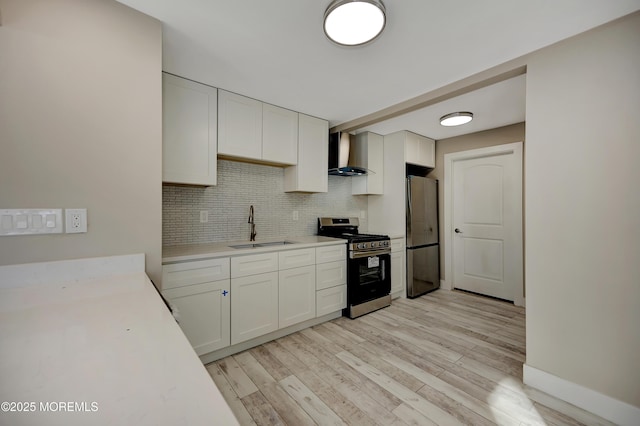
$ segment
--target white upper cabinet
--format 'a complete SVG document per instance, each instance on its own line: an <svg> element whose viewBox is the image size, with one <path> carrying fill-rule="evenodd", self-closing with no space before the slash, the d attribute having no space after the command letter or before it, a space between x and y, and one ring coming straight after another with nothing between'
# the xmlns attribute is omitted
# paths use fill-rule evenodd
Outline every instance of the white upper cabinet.
<svg viewBox="0 0 640 426"><path fill-rule="evenodd" d="M242 158L260 160L262 156L262 102L219 89L218 110L218 134L219 138L218 149L218 154L223 155Z"/></svg>
<svg viewBox="0 0 640 426"><path fill-rule="evenodd" d="M295 165L297 161L298 145L298 113L223 90L219 90L218 121L218 155L261 162L288 165Z"/></svg>
<svg viewBox="0 0 640 426"><path fill-rule="evenodd" d="M435 168L435 140L410 132L406 132L405 143L406 147L405 154L406 152L405 161L408 163L431 168Z"/></svg>
<svg viewBox="0 0 640 426"><path fill-rule="evenodd" d="M264 103L262 115L263 119L262 134L262 160L269 162L293 165L297 164L298 146L298 113L287 109Z"/></svg>
<svg viewBox="0 0 640 426"><path fill-rule="evenodd" d="M163 73L163 182L207 186L216 185L217 161L217 89L215 88Z"/></svg>
<svg viewBox="0 0 640 426"><path fill-rule="evenodd" d="M351 148L355 154L355 159L354 163L368 169L368 174L364 176L356 176L352 177L352 195L373 194L383 194L384 176L383 136L370 132L365 132L356 135L354 144Z"/></svg>
<svg viewBox="0 0 640 426"><path fill-rule="evenodd" d="M284 179L284 188L285 192L328 192L328 174L327 170L328 152L328 121L313 117L303 114L299 114L298 149L298 154L297 165L285 168Z"/></svg>

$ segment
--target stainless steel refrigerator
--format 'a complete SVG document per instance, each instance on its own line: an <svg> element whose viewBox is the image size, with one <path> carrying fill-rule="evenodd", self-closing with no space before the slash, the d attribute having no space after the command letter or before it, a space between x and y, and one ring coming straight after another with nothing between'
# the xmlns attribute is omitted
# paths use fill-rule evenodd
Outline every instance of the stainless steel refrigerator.
<svg viewBox="0 0 640 426"><path fill-rule="evenodd" d="M438 180L415 176L407 176L406 235L407 241L406 250L407 296L411 298L416 297L440 287L439 237L438 226Z"/></svg>

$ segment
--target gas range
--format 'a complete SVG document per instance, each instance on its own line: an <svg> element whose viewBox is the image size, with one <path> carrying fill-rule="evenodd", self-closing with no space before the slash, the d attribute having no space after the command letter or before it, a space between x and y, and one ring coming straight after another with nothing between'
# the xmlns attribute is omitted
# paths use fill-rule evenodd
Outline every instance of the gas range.
<svg viewBox="0 0 640 426"><path fill-rule="evenodd" d="M358 218L332 218L322 217L318 219L318 235L347 239L350 244L359 243L363 243L362 248L367 248L385 246L389 246L390 237L386 235L372 234L364 234L358 232L359 222Z"/></svg>
<svg viewBox="0 0 640 426"><path fill-rule="evenodd" d="M348 249L352 251L369 250L379 250L390 249L390 240L388 236L370 235L365 234L360 237L356 237L352 239L349 239Z"/></svg>
<svg viewBox="0 0 640 426"><path fill-rule="evenodd" d="M347 308L343 311L346 316L354 318L390 305L391 301L390 292L390 239L388 235L368 234L362 234L358 232L359 218L334 218L320 217L318 221L318 235L337 238L347 239Z"/></svg>

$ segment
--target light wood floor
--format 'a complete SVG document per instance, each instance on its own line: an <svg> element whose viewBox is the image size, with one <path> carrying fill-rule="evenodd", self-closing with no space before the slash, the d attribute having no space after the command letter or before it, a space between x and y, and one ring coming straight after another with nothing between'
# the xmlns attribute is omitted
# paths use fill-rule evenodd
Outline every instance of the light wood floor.
<svg viewBox="0 0 640 426"><path fill-rule="evenodd" d="M344 317L290 335L207 365L207 369L242 425L342 425L454 425L458 424L481 425L585 425L611 424L602 419L522 384L522 366L525 360L525 309L503 302L455 291L438 290L416 299L398 299L389 307L353 320Z"/></svg>

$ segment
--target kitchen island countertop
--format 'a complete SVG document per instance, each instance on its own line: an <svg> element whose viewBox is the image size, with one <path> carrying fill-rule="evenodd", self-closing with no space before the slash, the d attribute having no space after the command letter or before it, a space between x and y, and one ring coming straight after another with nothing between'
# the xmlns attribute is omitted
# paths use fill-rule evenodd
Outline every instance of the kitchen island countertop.
<svg viewBox="0 0 640 426"><path fill-rule="evenodd" d="M1 266L0 273L0 398L3 402L0 424L28 425L167 425L238 424L232 412L144 271L144 254L68 261Z"/></svg>

